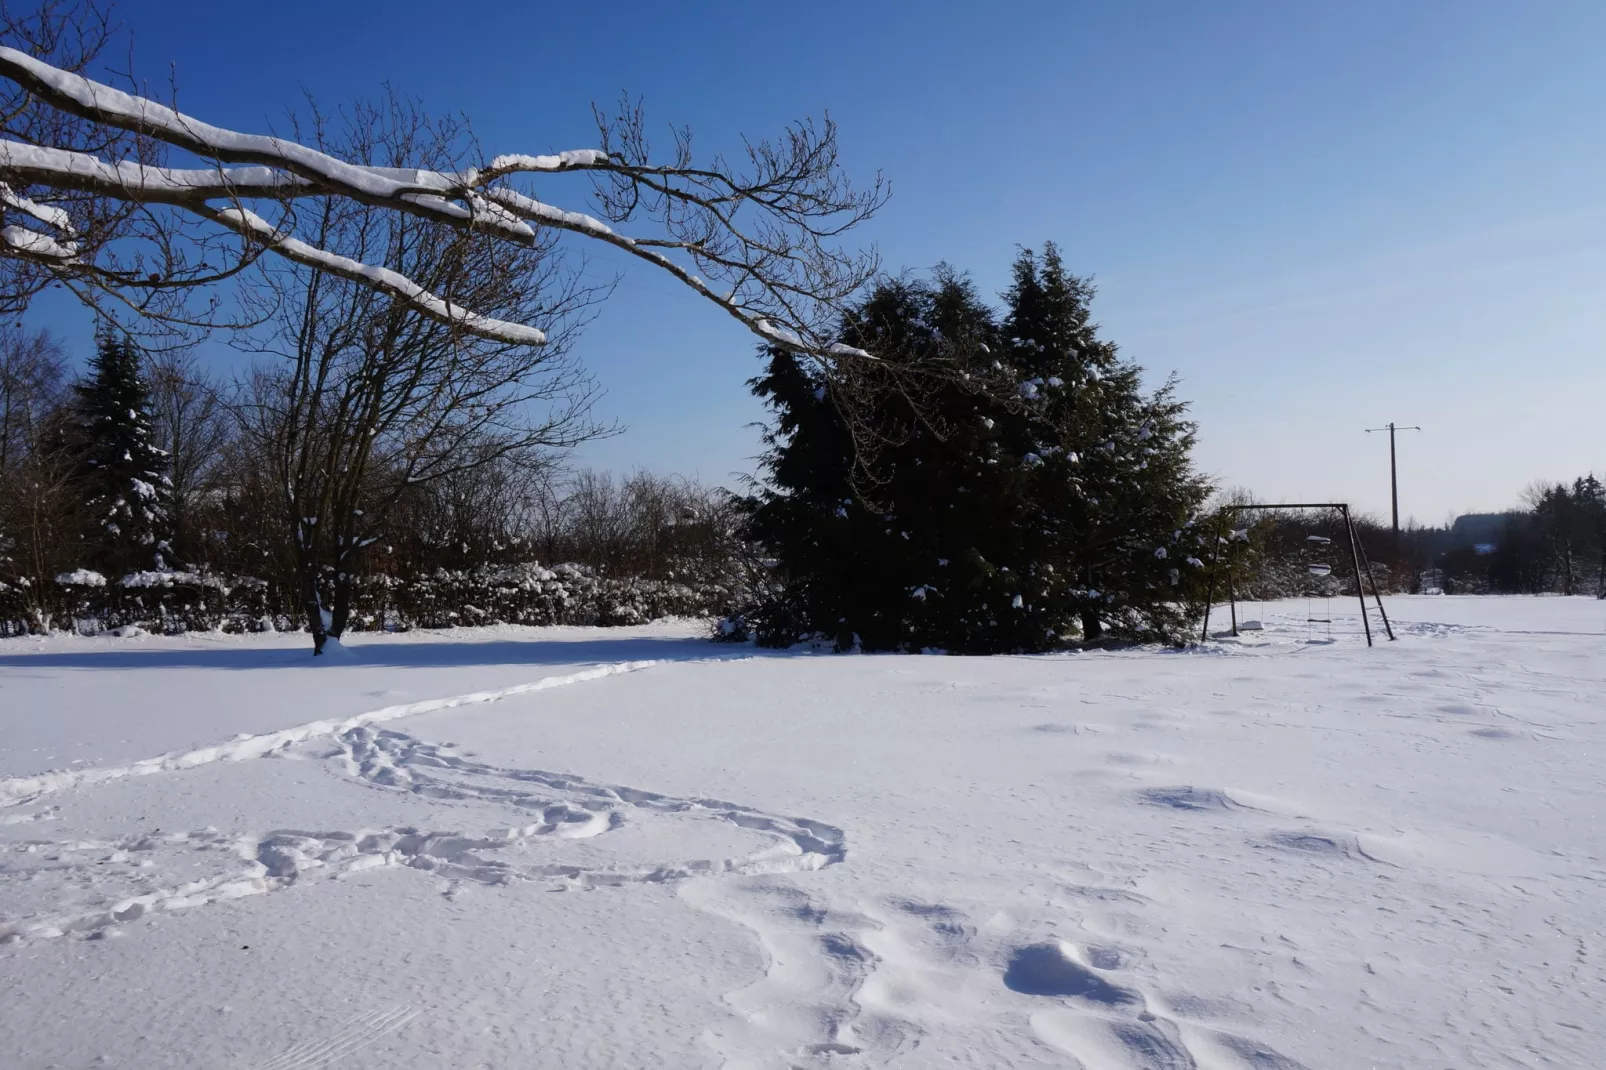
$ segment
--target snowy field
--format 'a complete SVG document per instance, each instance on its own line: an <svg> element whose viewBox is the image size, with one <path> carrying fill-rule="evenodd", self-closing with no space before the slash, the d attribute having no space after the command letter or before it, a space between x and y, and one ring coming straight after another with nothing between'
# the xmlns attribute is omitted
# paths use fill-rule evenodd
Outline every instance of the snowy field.
<svg viewBox="0 0 1606 1070"><path fill-rule="evenodd" d="M1606 604L1584 599L1400 598L1389 600L1400 641L1365 648L1353 605L1242 607L1269 628L1199 649L983 659L773 654L700 642L696 625L356 637L346 657L315 665L297 636L13 640L0 644L0 1064L10 1070L102 1067L309 1070L313 1068L1052 1067L1242 1070L1602 1066L1606 1031Z"/></svg>

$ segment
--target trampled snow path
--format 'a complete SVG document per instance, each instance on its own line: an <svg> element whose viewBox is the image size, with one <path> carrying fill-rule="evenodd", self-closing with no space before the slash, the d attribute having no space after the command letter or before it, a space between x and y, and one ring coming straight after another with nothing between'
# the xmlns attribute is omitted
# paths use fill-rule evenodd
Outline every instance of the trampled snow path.
<svg viewBox="0 0 1606 1070"><path fill-rule="evenodd" d="M375 727L379 723L641 670L657 662L623 662L494 691L389 707L338 722L324 721L120 767L77 770L0 782L0 804L16 806L68 788L101 784L131 776L183 771L214 762L278 756L310 757L335 763L366 786L449 802L484 802L505 812L510 822L475 833L401 826L325 831L282 829L231 839L210 828L188 832L140 832L111 841L26 839L5 845L10 875L50 871L56 878L106 884L115 875L146 888L85 911L42 912L0 924L0 943L73 934L87 935L146 916L281 890L313 871L335 876L385 866L405 867L486 885L537 880L561 889L666 882L693 876L800 872L840 862L846 853L844 832L821 822L772 815L746 806L703 797L680 797L586 779L572 774L489 765L454 753L451 745L427 743L404 733ZM543 860L535 848L544 841L583 840L613 832L641 819L719 822L754 833L767 844L737 856L659 860L643 866L591 865ZM163 871L194 868L194 853L238 862L217 875L175 883L162 881ZM49 809L13 817L13 822L50 820Z"/></svg>
<svg viewBox="0 0 1606 1070"><path fill-rule="evenodd" d="M44 794L134 776L178 771L218 761L241 761L266 756L311 739L338 735L354 728L447 709L493 702L512 697L640 670L661 663L655 660L619 662L504 688L384 707L343 719L315 721L273 732L241 735L228 742L195 750L165 754L124 765L102 766L56 771L31 776L0 779L0 809L32 801Z"/></svg>

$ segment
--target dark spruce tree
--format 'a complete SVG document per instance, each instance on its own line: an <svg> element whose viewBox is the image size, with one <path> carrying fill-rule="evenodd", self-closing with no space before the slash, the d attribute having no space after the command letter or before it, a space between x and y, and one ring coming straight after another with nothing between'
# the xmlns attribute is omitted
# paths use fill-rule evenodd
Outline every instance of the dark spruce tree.
<svg viewBox="0 0 1606 1070"><path fill-rule="evenodd" d="M130 341L107 332L100 334L88 377L76 386L78 412L77 445L79 475L91 528L85 534L86 564L113 577L132 571L166 567L171 492L167 455L153 443L149 386L142 375L142 352Z"/></svg>
<svg viewBox="0 0 1606 1070"><path fill-rule="evenodd" d="M939 644L957 650L994 646L994 640L965 630L988 631L988 616L977 608L992 573L988 500L998 484L985 472L990 441L986 357L998 334L994 318L966 280L941 268L933 281L893 280L879 286L843 320L843 339L878 356L835 375L778 346L766 350L767 368L751 385L776 415L766 437L765 480L748 501L749 534L774 556L773 583L749 620L763 643L783 645L809 635L824 635L843 649L919 649Z"/></svg>
<svg viewBox="0 0 1606 1070"><path fill-rule="evenodd" d="M1088 315L1091 286L1065 273L1052 246L1040 260L1027 252L1018 261L1003 323L962 276L941 267L930 281L884 282L843 319L843 339L879 358L833 373L781 348L766 349L767 368L751 385L774 413L763 459L764 479L747 501L748 532L774 560L768 586L736 632L774 646L822 635L841 649L896 650L940 649L970 653L1049 649L1077 639L1180 639L1188 622L1202 550L1191 517L1207 490L1188 463L1193 430L1169 387L1144 396L1136 367L1118 360L1114 347L1098 339Z"/></svg>
<svg viewBox="0 0 1606 1070"><path fill-rule="evenodd" d="M1019 378L1024 418L1012 426L1012 444L1028 466L1022 523L1038 595L1055 621L1074 619L1085 642L1109 635L1122 640L1164 641L1184 638L1197 611L1209 536L1193 521L1209 492L1209 485L1191 466L1195 430L1171 380L1151 395L1142 390L1140 367L1119 357L1116 346L1100 338L1091 317L1092 283L1067 273L1056 246L1048 242L1040 257L1025 249L1014 263L1005 327L1010 361Z"/></svg>

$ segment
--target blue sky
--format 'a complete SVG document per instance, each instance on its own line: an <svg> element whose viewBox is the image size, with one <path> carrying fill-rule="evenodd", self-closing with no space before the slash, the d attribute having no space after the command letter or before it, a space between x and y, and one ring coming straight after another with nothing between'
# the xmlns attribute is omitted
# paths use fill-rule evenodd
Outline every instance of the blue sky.
<svg viewBox="0 0 1606 1070"><path fill-rule="evenodd" d="M653 121L691 125L710 149L828 109L840 125L847 169L891 180L893 200L863 233L893 270L950 261L996 293L1017 246L1058 241L1072 270L1097 277L1104 332L1157 378L1176 370L1201 426L1198 460L1209 473L1271 499L1341 497L1380 514L1387 510L1387 444L1362 430L1393 420L1426 428L1402 442L1402 511L1425 522L1512 502L1528 481L1606 470L1606 69L1606 3L890 3L516 4L450 9L434 3L295 1L271 5L128 2L117 9L134 34L136 71L161 81L172 63L184 108L208 120L262 130L308 91L328 105L376 93L385 81L436 109L467 112L489 151L535 152L591 145L590 101L640 93ZM726 317L644 268L631 268L580 350L606 390L599 414L630 426L626 434L582 449L580 460L606 467L681 471L717 483L751 467L761 412L742 385L758 368L750 338Z"/></svg>

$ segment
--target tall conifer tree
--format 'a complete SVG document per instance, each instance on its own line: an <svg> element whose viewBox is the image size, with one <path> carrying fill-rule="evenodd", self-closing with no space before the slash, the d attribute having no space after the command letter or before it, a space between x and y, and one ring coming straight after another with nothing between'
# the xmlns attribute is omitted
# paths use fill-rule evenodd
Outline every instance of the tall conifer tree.
<svg viewBox="0 0 1606 1070"><path fill-rule="evenodd" d="M1091 317L1092 283L1066 272L1057 248L1049 242L1040 257L1024 249L1014 266L1005 327L1027 414L1019 429L1031 475L1025 497L1028 514L1022 525L1034 545L1030 555L1040 571L1053 569L1042 583L1046 596L1078 621L1083 639L1099 639L1107 629L1123 639L1177 638L1184 632L1207 550L1204 532L1191 524L1210 489L1190 464L1195 430L1170 381L1152 394L1143 393L1140 367L1119 357L1116 346L1100 338Z"/></svg>
<svg viewBox="0 0 1606 1070"><path fill-rule="evenodd" d="M79 472L93 529L86 533L89 564L114 576L131 570L165 567L171 495L167 455L153 443L149 386L142 374L142 352L130 341L107 332L100 335L87 379L76 386L79 412Z"/></svg>
<svg viewBox="0 0 1606 1070"><path fill-rule="evenodd" d="M1040 257L1028 251L1018 257L1002 323L961 275L941 267L930 282L886 281L844 319L842 338L878 357L845 377L833 376L780 348L768 349L768 369L751 384L775 413L764 461L766 479L749 500L750 534L775 555L774 587L752 621L762 642L785 644L809 634L824 634L840 648L948 650L965 653L1048 649L1075 638L1179 639L1191 615L1204 547L1191 519L1208 489L1189 464L1193 430L1170 385L1145 395L1137 366L1122 361L1090 321L1091 284L1068 274L1051 244Z"/></svg>

